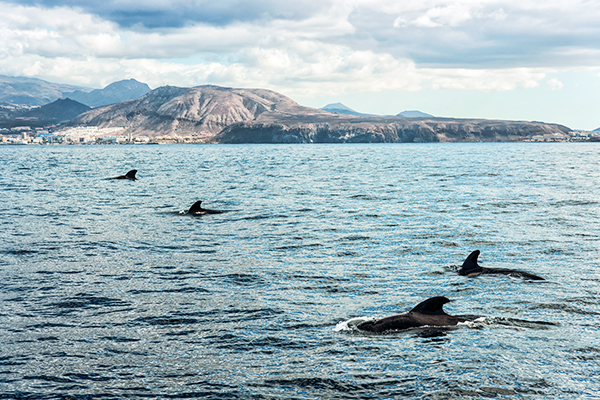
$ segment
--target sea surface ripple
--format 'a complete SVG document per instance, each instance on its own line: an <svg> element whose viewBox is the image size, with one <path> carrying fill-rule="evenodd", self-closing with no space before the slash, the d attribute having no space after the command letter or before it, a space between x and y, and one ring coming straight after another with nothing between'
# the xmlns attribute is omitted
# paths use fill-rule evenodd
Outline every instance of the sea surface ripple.
<svg viewBox="0 0 600 400"><path fill-rule="evenodd" d="M29 399L379 399L402 398L427 399L584 399L600 398L600 144L466 144L65 146L0 146L0 398ZM348 322L354 319L380 317L406 312L428 296L448 296L447 313L467 317L470 322L445 330L424 329L380 335L360 333ZM502 276L464 278L455 272L470 251L481 249L481 266L520 269L545 277L548 281L534 282ZM184 213L194 201L226 213L194 217ZM137 168L139 181L106 180Z"/></svg>

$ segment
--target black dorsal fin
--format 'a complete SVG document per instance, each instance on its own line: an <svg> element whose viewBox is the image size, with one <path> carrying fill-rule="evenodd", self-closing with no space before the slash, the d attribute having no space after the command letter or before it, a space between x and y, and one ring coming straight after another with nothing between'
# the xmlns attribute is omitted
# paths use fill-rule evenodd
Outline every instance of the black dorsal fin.
<svg viewBox="0 0 600 400"><path fill-rule="evenodd" d="M461 267L461 269L466 270L471 270L476 268L480 268L480 267L477 262L478 256L480 255L480 251L479 250L475 250L466 258Z"/></svg>
<svg viewBox="0 0 600 400"><path fill-rule="evenodd" d="M133 169L135 170L131 170L125 175L128 179L135 180L136 180L136 178L135 176L137 172L137 170Z"/></svg>
<svg viewBox="0 0 600 400"><path fill-rule="evenodd" d="M198 212L202 209L201 205L202 201L196 201L190 208L188 211L188 213L194 213Z"/></svg>
<svg viewBox="0 0 600 400"><path fill-rule="evenodd" d="M420 303L411 310L411 312L417 312L423 314L429 314L434 315L445 314L443 309L443 305L451 301L443 296L437 296L428 299Z"/></svg>

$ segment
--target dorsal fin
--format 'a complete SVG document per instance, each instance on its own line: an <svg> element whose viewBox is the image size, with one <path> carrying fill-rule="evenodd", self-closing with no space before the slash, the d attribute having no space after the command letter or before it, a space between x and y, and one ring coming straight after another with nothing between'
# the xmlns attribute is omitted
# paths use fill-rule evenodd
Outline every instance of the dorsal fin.
<svg viewBox="0 0 600 400"><path fill-rule="evenodd" d="M202 209L201 205L202 201L196 201L190 208L188 211L188 213L193 213L198 212Z"/></svg>
<svg viewBox="0 0 600 400"><path fill-rule="evenodd" d="M428 299L420 303L411 310L411 312L417 312L423 314L429 314L434 315L445 314L443 309L443 305L451 301L443 296L437 296Z"/></svg>
<svg viewBox="0 0 600 400"><path fill-rule="evenodd" d="M131 170L125 175L128 179L135 180L136 180L136 178L135 176L137 172L137 170L133 169L135 170Z"/></svg>
<svg viewBox="0 0 600 400"><path fill-rule="evenodd" d="M469 270L477 268L481 268L480 267L477 262L478 257L480 253L480 251L479 250L475 250L466 258L461 267L461 269L465 270Z"/></svg>

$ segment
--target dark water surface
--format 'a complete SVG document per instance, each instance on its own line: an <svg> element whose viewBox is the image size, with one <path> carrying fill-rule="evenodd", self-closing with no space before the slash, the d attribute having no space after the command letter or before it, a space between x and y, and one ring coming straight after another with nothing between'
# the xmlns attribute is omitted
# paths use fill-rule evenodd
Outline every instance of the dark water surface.
<svg viewBox="0 0 600 400"><path fill-rule="evenodd" d="M600 144L398 144L394 145L312 145L0 147L0 398L37 399L149 399L189 398L228 399L359 399L600 398ZM469 317L470 322L445 331L426 329L381 335L359 333L348 321L358 317L380 317L405 312L424 299L441 294L454 300L445 306L447 313ZM531 282L499 275L470 279L456 275L456 266L473 250L481 249L481 266L522 269L547 278L547 282ZM179 213L200 199L205 207L229 212L195 218ZM105 180L136 167L140 181Z"/></svg>

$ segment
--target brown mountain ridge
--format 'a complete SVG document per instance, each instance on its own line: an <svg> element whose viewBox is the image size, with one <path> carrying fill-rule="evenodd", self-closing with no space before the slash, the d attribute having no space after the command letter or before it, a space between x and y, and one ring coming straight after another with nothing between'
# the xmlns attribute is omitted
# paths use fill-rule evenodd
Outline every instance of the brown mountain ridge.
<svg viewBox="0 0 600 400"><path fill-rule="evenodd" d="M229 143L310 143L371 142L436 142L481 141L512 141L537 135L567 135L570 129L562 125L537 122L441 118L365 117L337 114L302 106L285 96L267 89L238 89L207 85L189 88L166 86L158 88L137 99L93 109L76 117L70 124L104 127L124 126L134 136L144 135L152 137L189 138L196 142Z"/></svg>

